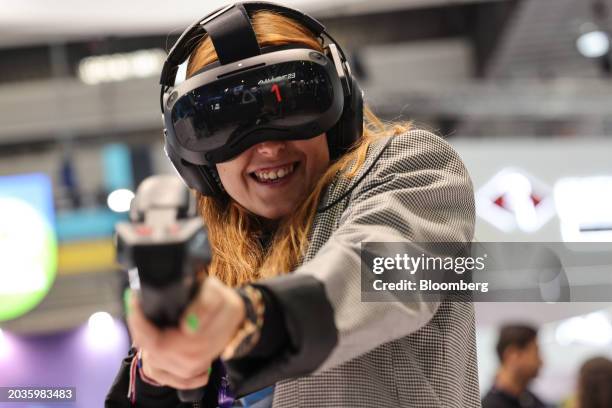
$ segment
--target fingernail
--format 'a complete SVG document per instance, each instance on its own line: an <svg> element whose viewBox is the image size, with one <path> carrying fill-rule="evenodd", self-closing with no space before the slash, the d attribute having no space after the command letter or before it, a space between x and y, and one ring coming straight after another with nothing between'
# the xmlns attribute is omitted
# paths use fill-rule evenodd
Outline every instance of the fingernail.
<svg viewBox="0 0 612 408"><path fill-rule="evenodd" d="M186 318L186 322L188 327L194 332L197 331L197 330L199 326L199 322L198 318L194 313L190 313Z"/></svg>
<svg viewBox="0 0 612 408"><path fill-rule="evenodd" d="M123 296L125 313L126 313L126 317L130 315L131 309L131 291L129 288L125 288Z"/></svg>

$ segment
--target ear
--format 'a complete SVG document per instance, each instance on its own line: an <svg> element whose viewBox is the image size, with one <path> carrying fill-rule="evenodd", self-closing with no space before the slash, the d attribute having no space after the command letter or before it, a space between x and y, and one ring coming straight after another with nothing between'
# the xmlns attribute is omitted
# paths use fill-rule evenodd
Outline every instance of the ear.
<svg viewBox="0 0 612 408"><path fill-rule="evenodd" d="M503 364L508 364L513 365L518 359L520 357L521 351L518 347L514 345L509 345L504 351L502 355L502 360Z"/></svg>

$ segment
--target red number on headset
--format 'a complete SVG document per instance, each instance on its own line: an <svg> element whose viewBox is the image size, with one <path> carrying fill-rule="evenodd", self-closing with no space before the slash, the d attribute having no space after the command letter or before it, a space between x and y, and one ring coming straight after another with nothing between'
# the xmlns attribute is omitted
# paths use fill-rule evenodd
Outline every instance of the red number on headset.
<svg viewBox="0 0 612 408"><path fill-rule="evenodd" d="M276 94L277 102L281 102L282 100L279 89L278 84L274 84L271 88L271 92L273 92Z"/></svg>

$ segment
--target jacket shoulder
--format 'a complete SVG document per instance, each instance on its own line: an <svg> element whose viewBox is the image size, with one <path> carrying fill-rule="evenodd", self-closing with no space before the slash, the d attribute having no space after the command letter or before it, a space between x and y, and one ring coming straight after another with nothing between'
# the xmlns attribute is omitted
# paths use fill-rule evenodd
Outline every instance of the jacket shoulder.
<svg viewBox="0 0 612 408"><path fill-rule="evenodd" d="M467 171L459 155L451 145L443 138L430 131L422 129L413 129L398 135L388 136L374 142L368 154L373 165L374 176L383 176L387 174L395 174L422 169L441 170L459 175L463 177L467 176ZM368 166L363 166L365 171Z"/></svg>
<svg viewBox="0 0 612 408"><path fill-rule="evenodd" d="M397 135L385 136L375 140L368 146L365 159L356 174L349 178L339 174L328 188L317 212L322 212L333 206L346 196L357 197L364 192L389 180L409 173L414 176L409 178L416 186L429 182L433 172L435 177L458 179L459 184L468 185L471 189L471 180L464 165L456 151L445 139L429 131L421 129L413 129ZM351 169L356 158L352 161L342 173ZM425 176L425 171L430 172L429 176Z"/></svg>

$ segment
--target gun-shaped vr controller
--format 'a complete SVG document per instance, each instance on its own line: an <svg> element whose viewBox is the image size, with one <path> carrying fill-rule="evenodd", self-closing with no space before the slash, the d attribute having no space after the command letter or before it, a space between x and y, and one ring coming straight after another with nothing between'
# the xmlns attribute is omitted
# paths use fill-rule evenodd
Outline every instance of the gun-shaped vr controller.
<svg viewBox="0 0 612 408"><path fill-rule="evenodd" d="M196 215L195 199L179 178L169 175L157 175L145 179L140 185L132 202L130 212L130 223L125 222L116 224L117 261L127 269L130 287L139 297L145 316L160 328L178 325L180 317L197 292L200 284L199 275L211 261L211 251L206 230L201 219ZM184 402L198 401L203 397L204 387L192 390L178 390L179 399Z"/></svg>

